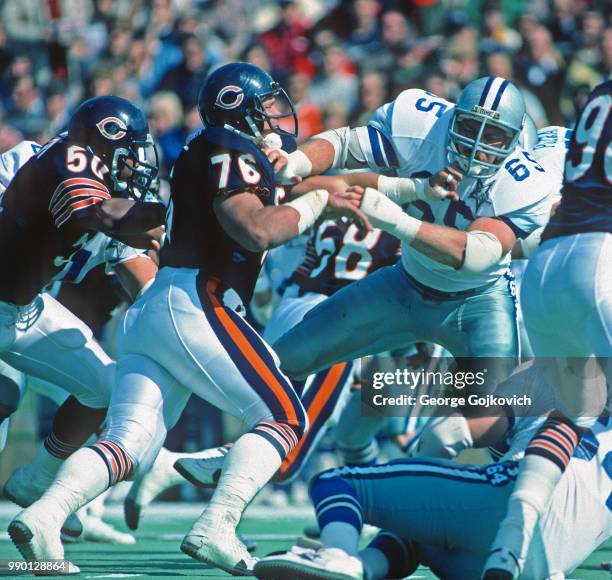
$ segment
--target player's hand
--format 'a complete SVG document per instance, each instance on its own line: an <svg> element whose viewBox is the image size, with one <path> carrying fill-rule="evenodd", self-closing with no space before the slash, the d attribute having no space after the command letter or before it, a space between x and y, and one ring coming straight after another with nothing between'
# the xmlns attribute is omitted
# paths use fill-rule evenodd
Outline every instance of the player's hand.
<svg viewBox="0 0 612 580"><path fill-rule="evenodd" d="M275 173L277 182L282 185L294 185L302 181L302 177L301 177L295 173L295 168L292 166L291 159L287 153L283 150L278 148L268 148L264 147L263 150L272 166Z"/></svg>
<svg viewBox="0 0 612 580"><path fill-rule="evenodd" d="M350 201L355 203L357 207L359 207L365 191L365 188L355 185L347 188L344 192L337 193L346 199Z"/></svg>
<svg viewBox="0 0 612 580"><path fill-rule="evenodd" d="M425 196L430 199L435 200L449 199L456 201L460 198L456 191L460 182L464 177L462 173L452 166L448 166L429 179L425 184Z"/></svg>
<svg viewBox="0 0 612 580"><path fill-rule="evenodd" d="M354 195L350 192L336 192L332 193L330 192L324 216L332 219L336 219L340 217L346 217L354 221L360 230L367 232L373 229L367 217L359 208L359 201L350 198Z"/></svg>

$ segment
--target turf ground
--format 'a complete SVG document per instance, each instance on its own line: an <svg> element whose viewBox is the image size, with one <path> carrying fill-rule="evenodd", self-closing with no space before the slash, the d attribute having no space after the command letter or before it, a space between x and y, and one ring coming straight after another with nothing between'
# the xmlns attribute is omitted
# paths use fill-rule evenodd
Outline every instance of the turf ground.
<svg viewBox="0 0 612 580"><path fill-rule="evenodd" d="M204 567L180 552L179 547L181 539L200 512L201 506L197 504L159 502L152 506L146 513L140 529L136 532L137 544L129 546L114 546L92 543L70 544L66 549L66 556L81 568L80 578L128 578L135 577L156 579L193 577L216 578L229 578L228 574ZM315 522L310 508L275 508L256 505L249 509L241 526L241 532L257 540L257 555L264 555L274 550L285 549L294 543L304 526ZM598 567L602 560L612 560L612 541L609 541L572 574L572 578L582 580L609 580L611 575ZM19 510L11 504L0 502L0 561L18 558L18 553L10 541L5 531L10 519ZM120 505L111 505L105 518L125 530ZM417 579L430 579L435 577L427 568L421 568L410 578Z"/></svg>

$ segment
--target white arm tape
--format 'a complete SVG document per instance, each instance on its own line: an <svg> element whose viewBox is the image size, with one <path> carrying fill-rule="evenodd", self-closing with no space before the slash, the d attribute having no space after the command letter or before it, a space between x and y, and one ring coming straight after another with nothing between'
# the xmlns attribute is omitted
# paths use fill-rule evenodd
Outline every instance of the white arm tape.
<svg viewBox="0 0 612 580"><path fill-rule="evenodd" d="M292 201L282 204L285 206L289 206L296 210L300 216L298 224L298 232L301 234L313 225L326 207L329 196L328 190L318 189L309 192Z"/></svg>
<svg viewBox="0 0 612 580"><path fill-rule="evenodd" d="M282 152L286 155L287 163L276 175L277 182L282 185L291 185L295 183L295 177L298 176L303 178L310 176L312 169L312 163L306 154L302 151L298 149L289 154Z"/></svg>
<svg viewBox="0 0 612 580"><path fill-rule="evenodd" d="M391 200L399 205L414 201L418 199L415 181L409 178L394 177L390 177L383 175L379 175L377 182L377 189Z"/></svg>
<svg viewBox="0 0 612 580"><path fill-rule="evenodd" d="M439 185L431 186L428 178L424 179L416 179L397 177L389 177L382 175L378 179L377 186L378 190L395 202L401 205L407 203L417 200L439 200L446 199L450 192Z"/></svg>
<svg viewBox="0 0 612 580"><path fill-rule="evenodd" d="M365 189L361 204L361 210L369 219L372 226L381 229L390 233L399 239L409 244L414 240L422 223L421 221L406 214L401 207L377 190L369 187Z"/></svg>
<svg viewBox="0 0 612 580"><path fill-rule="evenodd" d="M532 232L527 238L518 240L525 258L529 258L533 255L540 245L541 239L542 234L544 230L544 227L541 227Z"/></svg>
<svg viewBox="0 0 612 580"><path fill-rule="evenodd" d="M459 270L460 271L471 273L479 273L484 271L499 262L502 256L502 247L500 241L492 233L475 230L467 232L467 236L463 263Z"/></svg>
<svg viewBox="0 0 612 580"><path fill-rule="evenodd" d="M347 126L336 129L328 130L314 136L312 139L322 139L328 141L334 147L334 159L331 168L344 168L346 163L347 158L349 151L350 131L351 131L350 127Z"/></svg>

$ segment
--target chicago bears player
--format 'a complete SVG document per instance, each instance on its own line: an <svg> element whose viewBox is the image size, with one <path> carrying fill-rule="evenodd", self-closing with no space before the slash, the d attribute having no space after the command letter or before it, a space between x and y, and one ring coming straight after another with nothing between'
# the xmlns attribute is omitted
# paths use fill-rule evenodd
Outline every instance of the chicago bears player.
<svg viewBox="0 0 612 580"><path fill-rule="evenodd" d="M13 536L22 539L21 551L27 557L62 558L63 550L57 539L60 520L139 468L148 469L192 392L242 419L249 431L238 439L227 455L219 485L208 506L183 541L181 549L193 557L236 574L248 574L255 563L234 531L246 506L280 466L282 460L298 442L307 426L307 416L288 379L279 370L275 354L242 317L259 273L265 250L292 238L311 226L327 206L340 215L366 220L351 201L323 190L315 190L279 207L273 169L257 143L271 132L281 133L280 121L297 123L293 105L283 89L266 73L254 65L233 63L215 70L204 83L198 107L206 127L185 146L174 166L166 224L168 233L160 257L160 269L154 283L127 313L118 337L118 372L105 431L97 443L72 455L59 471L57 479L41 499L19 515L10 525Z"/></svg>
<svg viewBox="0 0 612 580"><path fill-rule="evenodd" d="M377 229L366 233L347 221L324 220L317 223L306 243L305 257L287 277L283 286L283 295L265 328L263 337L269 344L299 321L307 311L342 287L382 267L396 262L399 255L399 241L394 237ZM275 483L290 482L295 478L325 432L327 426L342 409L354 376L352 363L341 363L310 377L300 387L299 395L309 420L309 429L300 442L286 457L274 477ZM185 482L183 476L196 486L214 487L221 471L227 450L226 445L218 448L194 453L176 453L161 449L151 470L134 483L125 501L126 522L131 529L137 529L142 510L164 489ZM306 193L314 188L324 188L330 191L345 191L350 185L350 175L309 178L292 188L292 194Z"/></svg>
<svg viewBox="0 0 612 580"><path fill-rule="evenodd" d="M577 121L566 158L561 202L542 235L542 245L529 261L522 287L523 310L529 337L536 357L553 357L547 362L548 380L558 389L560 401L556 413L552 414L528 445L515 488L508 504L508 512L491 547L491 554L485 566L484 578L490 580L515 578L520 575L538 522L542 517L585 428L592 427L599 408L604 407L612 374L610 362L612 355L612 306L611 302L612 224L612 81L607 81L594 89ZM551 292L556 296L550 301Z"/></svg>
<svg viewBox="0 0 612 580"><path fill-rule="evenodd" d="M308 311L340 289L382 267L395 263L399 256L399 241L388 233L376 230L365 233L354 224L344 221L324 220L317 224L307 242L304 258L286 282L281 301L275 309L264 330L264 338L271 343L300 321ZM300 398L309 418L309 430L282 463L274 478L274 482L289 482L295 478L325 432L325 428L332 416L337 416L344 406L354 374L352 362L343 362L310 376L301 386ZM177 460L176 469L195 485L213 486L215 475L220 470L225 457L223 453L210 453L203 457L185 457ZM345 191L352 182L350 175L331 177L320 177L310 178L293 187L292 193L306 192L315 187L323 187L331 191Z"/></svg>
<svg viewBox="0 0 612 580"><path fill-rule="evenodd" d="M322 133L288 156L274 150L269 156L283 181L334 168L384 167L397 169L400 179L382 176L366 190L361 207L374 216L374 226L389 231L402 240L402 258L399 266L386 268L342 290L309 312L302 322L280 338L275 345L285 371L291 376L300 377L336 362L424 341L439 344L458 357L515 357L519 355L512 284L508 272L511 249L517 239L546 224L550 209L550 189L546 169L533 160L528 151L516 147L526 111L519 90L511 83L495 76L472 81L462 92L456 105L415 88L405 91L376 112L367 127L345 128ZM449 449L465 440L464 433L451 430L433 435L433 444ZM337 320L332 332L318 333L325 320ZM410 202L406 214L393 200L402 203Z"/></svg>
<svg viewBox="0 0 612 580"><path fill-rule="evenodd" d="M53 431L34 461L33 470L37 477L57 469L59 462L84 442L99 425L105 414L114 377L114 364L93 338L90 329L47 294L40 294L58 275L66 276L68 267L81 267L71 260L84 255L78 251L98 230L116 235L145 233L164 220L158 204L143 204L142 210L133 208L135 201L121 199L137 187L146 188L155 176L156 167L145 162L146 146L150 142L146 120L142 112L125 100L110 96L85 102L73 115L68 132L57 137L41 148L34 144L23 144L33 154L8 183L7 175L18 165L19 153L11 156L3 166L2 195L0 211L0 254L11 274L0 279L0 349L2 359L16 369L64 387L72 394L57 413ZM149 243L150 235L139 241Z"/></svg>
<svg viewBox="0 0 612 580"><path fill-rule="evenodd" d="M29 350L24 358L43 366L44 373L34 372L30 380L35 382L37 389L45 395L58 390L62 393L59 410L54 421L51 435L44 441L32 462L17 469L5 484L3 492L5 496L24 507L36 500L52 481L61 462L97 428L104 417L105 409L83 407L78 401L83 395L69 397L65 391L39 378L46 377L55 368L55 375L61 378L61 384L77 393L83 389L83 385L72 380L73 369L70 376L55 364L57 356L72 356L57 344L56 340L37 341L36 334L44 336L50 332L51 328L49 321L54 319L47 313L34 326L28 338L31 347L35 346L37 351ZM135 250L101 233L94 233L90 241L85 242L69 259L57 264L58 270L46 287L62 282L79 283L92 268L105 262L108 270L117 274L124 288L133 297L155 275L156 267L143 251ZM91 337L91 331L79 320L77 330L84 332L83 342L87 342L87 349L78 356L87 363L90 374L98 365L99 385L108 399L114 370L114 364ZM42 146L32 141L24 141L0 157L0 199L20 168L41 151ZM6 419L16 408L25 388L26 380L24 374L1 362L3 380L12 379L19 390L4 388L0 390L0 420ZM63 531L69 535L77 534L80 529L78 522L72 521L66 524ZM54 307L62 308L44 292L41 299ZM19 339L21 355L25 342L25 338L22 334ZM53 323L60 331L59 321ZM2 427L8 424L8 420L3 420ZM70 320L77 321L76 317L70 315ZM6 356L16 356L10 351ZM73 415L82 412L83 416Z"/></svg>

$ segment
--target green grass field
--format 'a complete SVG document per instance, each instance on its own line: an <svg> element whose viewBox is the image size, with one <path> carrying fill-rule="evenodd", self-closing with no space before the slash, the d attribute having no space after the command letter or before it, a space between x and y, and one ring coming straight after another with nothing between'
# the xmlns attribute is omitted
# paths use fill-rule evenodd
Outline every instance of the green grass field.
<svg viewBox="0 0 612 580"><path fill-rule="evenodd" d="M80 578L129 578L133 577L162 579L192 577L217 578L228 578L227 574L208 568L179 552L180 541L200 511L200 504L155 503L146 514L140 529L136 532L137 544L129 546L113 546L88 542L68 545L66 549L66 556L81 568ZM249 509L241 526L241 531L257 540L257 555L264 555L274 550L285 549L292 545L300 534L304 525L313 523L314 518L309 508L273 508L259 505ZM572 574L572 578L583 580L609 580L610 574L601 570L599 566L602 560L612 560L612 540L596 552L577 570ZM18 558L18 554L4 530L18 509L5 502L0 504L0 561ZM106 518L124 530L120 505L114 504L110 508ZM427 579L435 577L427 568L421 568L410 578Z"/></svg>

